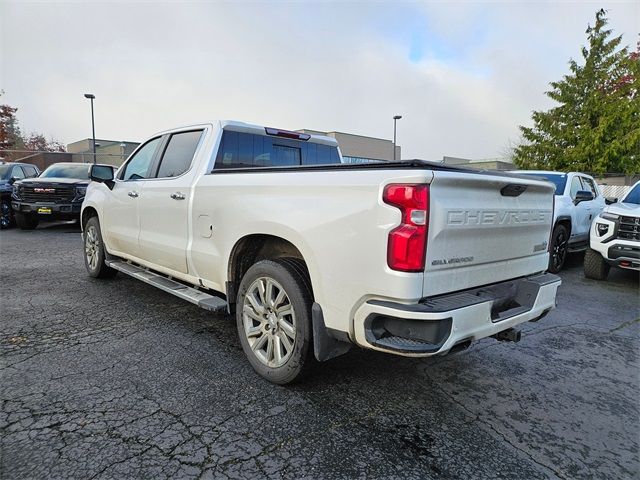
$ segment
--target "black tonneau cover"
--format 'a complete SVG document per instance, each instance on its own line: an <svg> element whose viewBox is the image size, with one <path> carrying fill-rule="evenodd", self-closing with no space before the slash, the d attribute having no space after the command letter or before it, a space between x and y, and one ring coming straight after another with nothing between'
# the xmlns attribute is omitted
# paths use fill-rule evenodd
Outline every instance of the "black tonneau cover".
<svg viewBox="0 0 640 480"><path fill-rule="evenodd" d="M405 161L384 161L368 163L354 164L345 163L339 164L313 165L277 166L253 167L234 168L214 169L209 174L252 173L289 172L312 171L369 170L403 169L425 169L437 171L446 171L477 174L483 175L502 176L511 178L531 180L531 176L527 177L509 172L510 173L498 170L479 170L448 165L438 162L434 162L423 160L409 160Z"/></svg>

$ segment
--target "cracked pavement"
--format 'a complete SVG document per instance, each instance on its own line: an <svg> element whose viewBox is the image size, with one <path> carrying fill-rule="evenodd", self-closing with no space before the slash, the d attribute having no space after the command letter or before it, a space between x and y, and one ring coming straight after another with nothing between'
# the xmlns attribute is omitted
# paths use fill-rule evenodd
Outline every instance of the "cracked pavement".
<svg viewBox="0 0 640 480"><path fill-rule="evenodd" d="M608 283L583 278L580 255L571 256L558 294L558 308L539 322L522 325L523 337L519 344L483 339L457 355L427 359L406 359L358 349L318 366L306 382L285 388L270 384L253 373L236 339L235 322L228 315L216 316L124 275L105 281L91 279L84 271L79 231L72 225L58 223L29 232L14 230L0 232L0 274L2 281L0 337L0 479L219 478L527 478L635 478L639 477L640 387L639 371L640 303L638 273L612 270Z"/></svg>

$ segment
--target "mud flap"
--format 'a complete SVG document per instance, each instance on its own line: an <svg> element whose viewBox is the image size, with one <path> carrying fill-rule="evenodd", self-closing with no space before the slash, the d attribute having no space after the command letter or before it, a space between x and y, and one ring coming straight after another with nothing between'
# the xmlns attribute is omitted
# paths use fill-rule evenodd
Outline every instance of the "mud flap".
<svg viewBox="0 0 640 480"><path fill-rule="evenodd" d="M319 304L314 302L312 306L312 317L314 354L316 359L321 362L341 355L349 351L352 345L350 342L339 340L334 335L339 332L334 333L325 326L322 309Z"/></svg>

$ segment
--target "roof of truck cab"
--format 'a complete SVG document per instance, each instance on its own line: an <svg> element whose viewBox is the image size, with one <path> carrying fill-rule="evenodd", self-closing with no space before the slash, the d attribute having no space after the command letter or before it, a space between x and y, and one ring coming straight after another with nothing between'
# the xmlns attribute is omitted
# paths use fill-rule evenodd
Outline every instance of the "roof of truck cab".
<svg viewBox="0 0 640 480"><path fill-rule="evenodd" d="M273 126L251 124L243 122L231 120L220 120L220 124L223 129L229 129L235 131L265 135L265 128L272 128L298 134L301 133ZM323 135L310 134L306 133L311 137L308 139L316 143L329 144L327 145L337 146L338 142L335 138Z"/></svg>
<svg viewBox="0 0 640 480"><path fill-rule="evenodd" d="M301 132L296 132L282 128L271 126L252 124L244 122L232 120L210 120L212 121L184 125L158 132L158 136L175 131L191 128L201 128L206 125L216 125L224 129L241 132L258 134L261 135L266 135L265 128L272 128L298 134ZM307 134L311 137L306 141L334 146L338 146L338 143L336 139L328 136L312 134Z"/></svg>

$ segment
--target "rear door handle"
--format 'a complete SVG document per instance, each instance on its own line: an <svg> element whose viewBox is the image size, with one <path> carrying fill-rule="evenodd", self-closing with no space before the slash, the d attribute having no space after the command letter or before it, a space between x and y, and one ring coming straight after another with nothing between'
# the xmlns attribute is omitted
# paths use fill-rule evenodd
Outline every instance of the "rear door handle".
<svg viewBox="0 0 640 480"><path fill-rule="evenodd" d="M171 193L170 197L175 200L183 200L185 199L185 195L180 192L176 192L172 194Z"/></svg>
<svg viewBox="0 0 640 480"><path fill-rule="evenodd" d="M132 197L133 198L137 198L139 196L138 192L134 191L130 191L129 193L128 191L128 196Z"/></svg>

